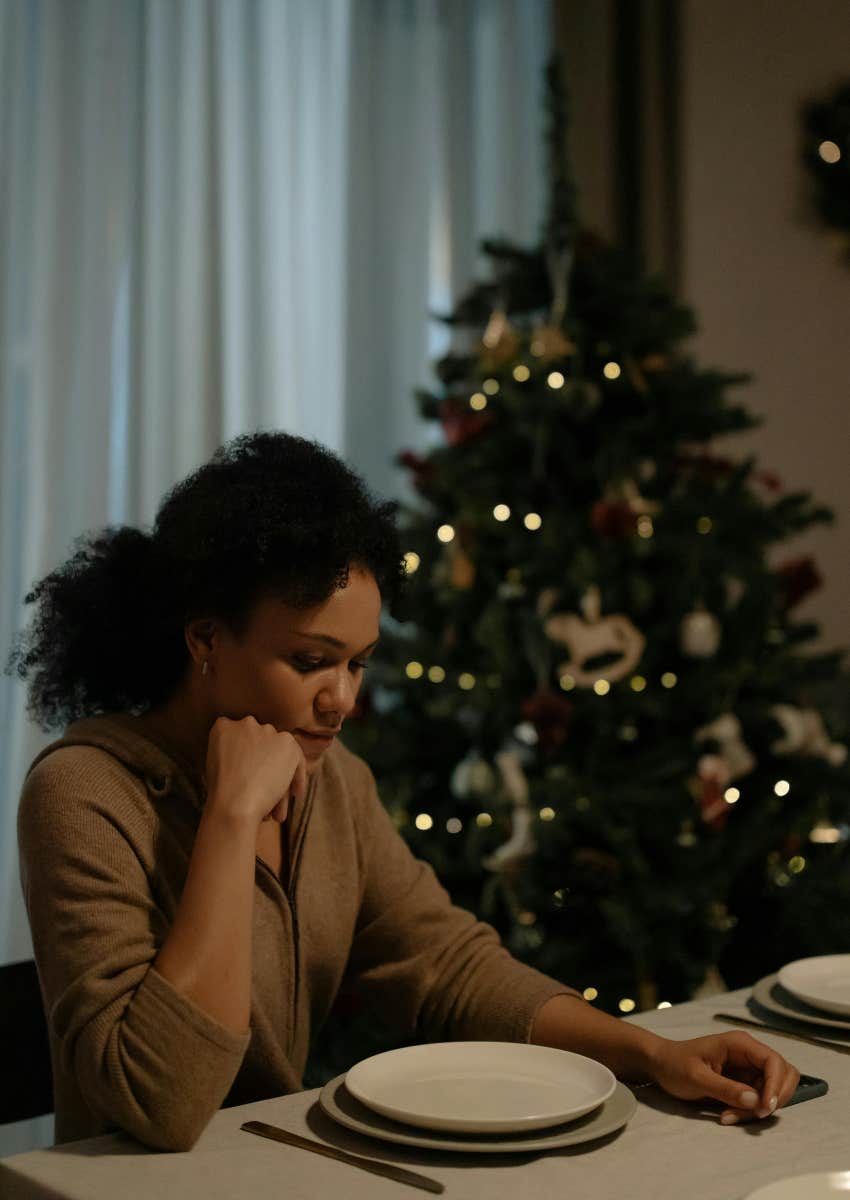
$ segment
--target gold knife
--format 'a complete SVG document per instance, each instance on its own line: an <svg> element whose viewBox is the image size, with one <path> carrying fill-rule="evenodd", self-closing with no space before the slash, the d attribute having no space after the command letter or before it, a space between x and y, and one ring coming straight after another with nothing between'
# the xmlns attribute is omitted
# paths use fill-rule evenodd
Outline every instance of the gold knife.
<svg viewBox="0 0 850 1200"><path fill-rule="evenodd" d="M305 1137L263 1122L249 1121L240 1126L242 1130L262 1136L303 1149L315 1152L325 1156L391 1179L417 1187L435 1194L442 1194L445 1189L443 1184L424 1176L390 1164L349 1153L313 1139Z"/></svg>
<svg viewBox="0 0 850 1200"><path fill-rule="evenodd" d="M812 1043L845 1053L850 1053L850 1046L846 1045L813 1035L808 1035L791 1031L761 1022L729 1014L718 1013L714 1015L714 1019L737 1024L746 1025L768 1031L775 1034L797 1040Z"/></svg>

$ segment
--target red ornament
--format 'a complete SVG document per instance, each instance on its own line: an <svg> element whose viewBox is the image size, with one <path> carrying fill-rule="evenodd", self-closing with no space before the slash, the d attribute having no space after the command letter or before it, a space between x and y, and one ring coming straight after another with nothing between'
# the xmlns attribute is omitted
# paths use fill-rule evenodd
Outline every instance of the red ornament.
<svg viewBox="0 0 850 1200"><path fill-rule="evenodd" d="M811 556L800 556L786 561L778 565L777 569L782 595L783 608L786 613L823 584L823 580Z"/></svg>
<svg viewBox="0 0 850 1200"><path fill-rule="evenodd" d="M675 458L674 464L678 470L690 472L706 482L712 482L730 477L735 467L733 461L727 457L714 455L707 452L688 454L680 454Z"/></svg>
<svg viewBox="0 0 850 1200"><path fill-rule="evenodd" d="M433 464L427 459L423 458L411 450L406 450L397 455L396 462L410 470L413 475L413 486L421 493L425 492L434 470Z"/></svg>
<svg viewBox="0 0 850 1200"><path fill-rule="evenodd" d="M779 476L774 472L766 470L761 470L755 473L757 480L768 490L772 492L779 492L782 488L782 482Z"/></svg>
<svg viewBox="0 0 850 1200"><path fill-rule="evenodd" d="M700 788L698 801L703 822L713 829L719 831L724 827L728 819L729 811L729 806L724 798L724 784L719 776L714 775L700 777Z"/></svg>
<svg viewBox="0 0 850 1200"><path fill-rule="evenodd" d="M495 417L491 411L471 411L467 402L456 397L450 397L440 405L440 419L447 442L452 446L458 446L483 433L493 424Z"/></svg>
<svg viewBox="0 0 850 1200"><path fill-rule="evenodd" d="M601 499L595 503L591 511L590 521L593 529L599 536L619 540L632 536L637 530L638 514L627 500L607 500Z"/></svg>
<svg viewBox="0 0 850 1200"><path fill-rule="evenodd" d="M730 458L705 452L689 454L679 454L674 460L674 465L679 471L691 473L704 482L712 483L729 478L739 465ZM776 493L782 489L781 479L776 473L768 470L755 470L752 477L755 482L771 492Z"/></svg>
<svg viewBox="0 0 850 1200"><path fill-rule="evenodd" d="M560 746L566 739L573 709L572 703L566 699L559 696L547 688L541 688L531 697L523 702L522 709L523 715L534 724L541 749L546 753L550 752Z"/></svg>

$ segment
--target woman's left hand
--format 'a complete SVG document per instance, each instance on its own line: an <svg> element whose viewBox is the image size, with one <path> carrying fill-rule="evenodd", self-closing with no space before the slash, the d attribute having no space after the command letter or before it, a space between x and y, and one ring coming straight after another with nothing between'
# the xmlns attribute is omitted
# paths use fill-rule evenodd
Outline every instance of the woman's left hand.
<svg viewBox="0 0 850 1200"><path fill-rule="evenodd" d="M799 1083L800 1073L778 1053L745 1032L731 1032L680 1041L661 1038L652 1053L651 1074L654 1081L674 1097L687 1100L712 1099L725 1105L719 1119L726 1124L766 1117L787 1103Z"/></svg>

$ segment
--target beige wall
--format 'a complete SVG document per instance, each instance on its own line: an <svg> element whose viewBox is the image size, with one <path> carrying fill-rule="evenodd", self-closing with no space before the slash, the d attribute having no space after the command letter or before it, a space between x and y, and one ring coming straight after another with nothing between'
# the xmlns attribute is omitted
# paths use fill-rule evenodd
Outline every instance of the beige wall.
<svg viewBox="0 0 850 1200"><path fill-rule="evenodd" d="M826 585L799 607L799 614L821 622L824 646L850 645L850 545L847 538L850 515L850 266L841 263L823 230L807 215L804 173L799 161L800 104L850 77L850 1L839 0L684 0L682 27L682 297L695 307L701 330L694 347L702 364L752 371L756 381L737 395L765 419L764 427L735 441L757 452L761 465L777 470L787 489L806 489L836 510L837 522L782 546L779 557L808 551L816 557Z"/></svg>

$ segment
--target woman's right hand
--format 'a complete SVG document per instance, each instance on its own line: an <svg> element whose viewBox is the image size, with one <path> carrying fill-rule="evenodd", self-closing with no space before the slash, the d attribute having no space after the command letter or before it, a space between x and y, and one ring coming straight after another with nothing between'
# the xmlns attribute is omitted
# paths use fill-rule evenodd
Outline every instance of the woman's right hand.
<svg viewBox="0 0 850 1200"><path fill-rule="evenodd" d="M263 820L272 819L283 822L286 818L291 797L303 798L307 788L306 760L300 747L291 733L278 731L272 724L260 724L252 715L236 720L219 716L210 730L207 749L206 764L207 809L259 825Z"/></svg>

